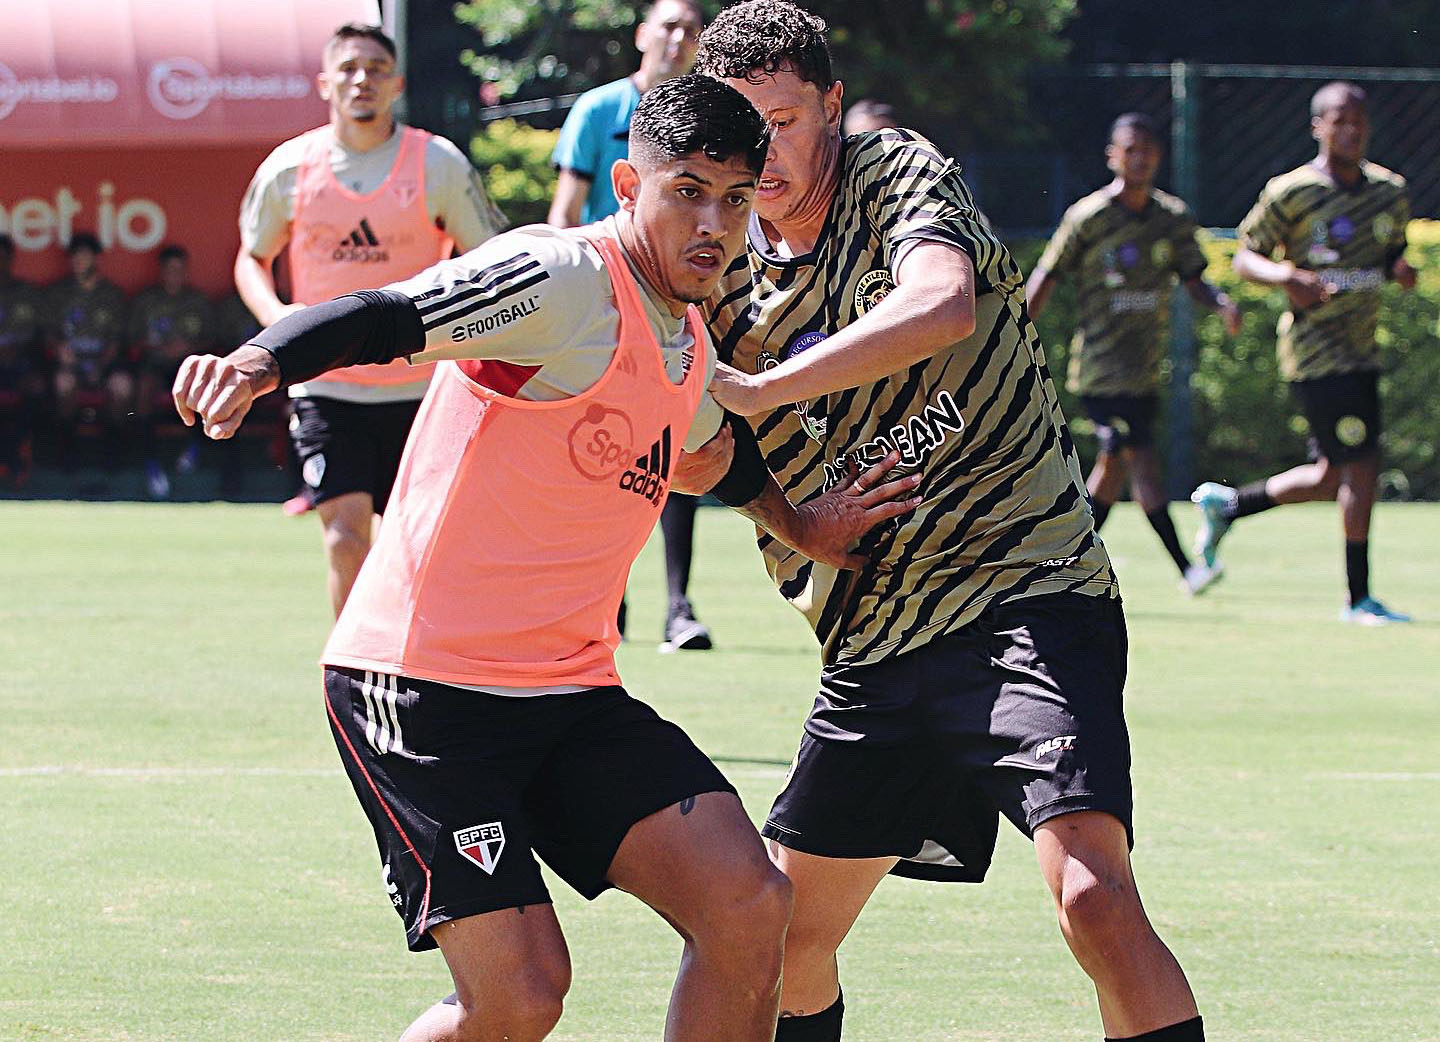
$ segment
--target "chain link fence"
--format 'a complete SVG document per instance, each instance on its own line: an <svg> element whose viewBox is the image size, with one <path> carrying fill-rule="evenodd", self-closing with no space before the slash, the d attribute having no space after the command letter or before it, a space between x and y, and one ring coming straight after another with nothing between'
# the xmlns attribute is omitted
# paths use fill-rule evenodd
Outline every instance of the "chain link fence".
<svg viewBox="0 0 1440 1042"><path fill-rule="evenodd" d="M1312 159L1316 148L1309 132L1309 101L1317 88L1339 78L1359 83L1369 94L1373 133L1369 153L1373 160L1408 177L1415 216L1440 216L1440 148L1435 148L1440 108L1440 69L1391 69L1177 64L1110 65L1032 77L1027 86L1038 139L1036 145L1020 150L960 152L968 181L994 225L1012 235L1041 234L1056 226L1067 204L1110 180L1102 154L1112 119L1125 111L1142 111L1156 120L1171 143L1158 182L1186 199L1204 226L1232 229L1252 205L1267 179ZM941 143L963 136L950 127L918 127Z"/></svg>

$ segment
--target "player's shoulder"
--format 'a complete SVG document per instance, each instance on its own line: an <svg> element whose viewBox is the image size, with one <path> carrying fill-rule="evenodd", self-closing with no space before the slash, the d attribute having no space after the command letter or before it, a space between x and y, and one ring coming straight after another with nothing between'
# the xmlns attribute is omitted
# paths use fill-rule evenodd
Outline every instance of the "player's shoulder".
<svg viewBox="0 0 1440 1042"><path fill-rule="evenodd" d="M616 109L627 104L631 96L638 96L638 89L630 78L625 77L590 89L582 93L576 100L572 112L587 113L598 110Z"/></svg>
<svg viewBox="0 0 1440 1042"><path fill-rule="evenodd" d="M1061 220L1072 225L1082 225L1094 219L1108 209L1114 197L1107 188L1101 188L1071 203Z"/></svg>
<svg viewBox="0 0 1440 1042"><path fill-rule="evenodd" d="M471 160L459 146L445 136L424 131L420 131L424 136L426 170L443 170L447 172L463 173L467 176L473 168Z"/></svg>
<svg viewBox="0 0 1440 1042"><path fill-rule="evenodd" d="M302 165L315 135L328 128L317 128L282 142L276 146L257 167L253 180L258 183L272 182L284 176L293 175Z"/></svg>
<svg viewBox="0 0 1440 1042"><path fill-rule="evenodd" d="M582 292L595 284L597 277L604 275L604 263L597 250L579 230L559 228L545 224L532 224L502 232L457 258L441 263L452 268L463 280L472 281L478 278L486 280L549 282L549 291Z"/></svg>
<svg viewBox="0 0 1440 1042"><path fill-rule="evenodd" d="M1178 196L1166 192L1157 188L1152 190L1152 198L1165 214L1173 218L1183 220L1188 219L1193 221L1193 214L1188 204Z"/></svg>
<svg viewBox="0 0 1440 1042"><path fill-rule="evenodd" d="M885 128L852 135L844 139L844 168L850 176L860 178L871 176L881 169L892 169L899 164L933 164L943 166L949 165L950 161L938 148L920 134L904 128Z"/></svg>
<svg viewBox="0 0 1440 1042"><path fill-rule="evenodd" d="M1306 163L1298 167L1274 176L1267 181L1263 191L1263 196L1276 201L1286 201L1300 194L1317 190L1327 190L1333 187L1329 179L1312 164Z"/></svg>
<svg viewBox="0 0 1440 1042"><path fill-rule="evenodd" d="M1367 160L1362 163L1361 168L1367 180L1373 183L1381 184L1398 191L1403 192L1407 190L1407 181L1402 175L1385 167Z"/></svg>

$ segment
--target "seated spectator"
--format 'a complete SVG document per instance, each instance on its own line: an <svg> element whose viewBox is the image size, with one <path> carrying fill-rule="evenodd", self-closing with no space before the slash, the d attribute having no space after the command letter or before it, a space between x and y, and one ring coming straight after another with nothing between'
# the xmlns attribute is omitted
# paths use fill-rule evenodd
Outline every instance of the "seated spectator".
<svg viewBox="0 0 1440 1042"><path fill-rule="evenodd" d="M169 391L182 361L187 355L209 351L214 345L214 317L211 305L203 293L189 284L188 252L179 245L168 245L159 252L159 282L141 291L132 302L128 327L129 354L136 376L135 414L145 460L147 489L152 498L166 499L170 492L170 477L159 460L155 434L155 416L170 417ZM182 473L194 470L198 457L198 443L192 439L176 462Z"/></svg>
<svg viewBox="0 0 1440 1042"><path fill-rule="evenodd" d="M67 248L72 274L51 288L46 309L46 336L54 364L54 390L61 437L61 462L68 467L74 465L74 439L82 408L94 408L112 430L104 442L115 463L125 443L123 424L134 399L134 380L120 352L127 303L123 292L99 273L100 244L93 234L80 232L73 235Z"/></svg>
<svg viewBox="0 0 1440 1042"><path fill-rule="evenodd" d="M36 355L40 329L41 311L39 290L13 276L15 248L10 236L0 235L0 480L14 488L22 487L29 474L32 403L44 394L43 379Z"/></svg>

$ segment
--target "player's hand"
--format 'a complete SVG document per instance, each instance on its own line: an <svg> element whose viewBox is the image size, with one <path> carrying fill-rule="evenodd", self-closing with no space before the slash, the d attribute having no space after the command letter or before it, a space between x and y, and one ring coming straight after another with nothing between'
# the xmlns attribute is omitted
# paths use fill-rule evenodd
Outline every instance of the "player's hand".
<svg viewBox="0 0 1440 1042"><path fill-rule="evenodd" d="M1294 310L1306 310L1331 299L1338 287L1325 282L1313 271L1296 267L1292 269L1290 274L1282 285Z"/></svg>
<svg viewBox="0 0 1440 1042"><path fill-rule="evenodd" d="M815 561L844 570L857 570L869 563L865 556L851 552L863 535L882 522L913 511L924 498L911 495L923 478L918 472L887 482L886 475L900 460L899 452L893 451L882 460L863 472L853 462L848 470L847 479L825 493L797 507L801 528L796 548Z"/></svg>
<svg viewBox="0 0 1440 1042"><path fill-rule="evenodd" d="M728 423L721 426L716 435L694 452L682 452L672 471L671 491L696 496L702 495L712 489L729 470L734 454L734 438Z"/></svg>
<svg viewBox="0 0 1440 1042"><path fill-rule="evenodd" d="M1390 268L1390 276L1402 289L1411 290L1415 288L1417 281L1417 270L1402 256L1395 259Z"/></svg>
<svg viewBox="0 0 1440 1042"><path fill-rule="evenodd" d="M1243 326L1243 317L1239 308L1233 300L1227 297L1220 304L1218 310L1223 321L1225 330L1229 336L1234 337L1240 333Z"/></svg>
<svg viewBox="0 0 1440 1042"><path fill-rule="evenodd" d="M223 358L213 355L190 356L183 361L171 391L180 418L188 426L193 426L198 417L207 436L218 441L233 436L256 398L278 386L279 381L273 356L262 348L245 345Z"/></svg>
<svg viewBox="0 0 1440 1042"><path fill-rule="evenodd" d="M717 362L715 372L709 386L710 395L725 409L742 416L751 416L763 411L766 407L760 395L762 385L760 377L744 373L724 363Z"/></svg>

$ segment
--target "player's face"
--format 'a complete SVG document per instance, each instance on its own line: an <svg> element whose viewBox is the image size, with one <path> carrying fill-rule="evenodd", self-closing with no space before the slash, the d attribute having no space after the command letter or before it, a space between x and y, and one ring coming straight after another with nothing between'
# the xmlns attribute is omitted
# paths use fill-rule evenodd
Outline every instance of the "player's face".
<svg viewBox="0 0 1440 1042"><path fill-rule="evenodd" d="M700 34L704 27L702 19L692 6L679 0L659 0L636 30L636 47L642 54L642 64L652 80L656 82L680 76L689 72L693 64Z"/></svg>
<svg viewBox="0 0 1440 1042"><path fill-rule="evenodd" d="M95 273L98 266L97 255L91 250L87 248L81 248L75 250L70 257L70 265L73 276L78 280L85 280Z"/></svg>
<svg viewBox="0 0 1440 1042"><path fill-rule="evenodd" d="M171 257L160 265L160 282L165 291L171 294L179 293L184 287L188 277L188 263L184 258L176 257Z"/></svg>
<svg viewBox="0 0 1440 1042"><path fill-rule="evenodd" d="M758 83L742 77L724 80L746 97L771 127L771 144L755 197L755 212L763 219L779 225L828 209L829 200L822 197L832 188L828 178L833 170L840 146L839 133L843 87L839 81L824 91L784 67L775 74L757 77Z"/></svg>
<svg viewBox="0 0 1440 1042"><path fill-rule="evenodd" d="M617 163L614 173L616 195L631 221L634 234L625 241L652 287L672 302L698 303L711 295L728 263L742 252L757 179L739 156L720 162L702 154L690 154L671 161L638 167L624 161Z"/></svg>
<svg viewBox="0 0 1440 1042"><path fill-rule="evenodd" d="M343 39L325 54L325 67L318 79L321 97L330 102L332 115L355 123L368 123L387 118L403 90L403 82L388 51L376 41L362 37Z"/></svg>
<svg viewBox="0 0 1440 1042"><path fill-rule="evenodd" d="M1366 153L1370 132L1370 125L1366 108L1362 103L1348 99L1344 104L1328 108L1318 117L1312 120L1313 134L1323 153L1347 163L1359 163Z"/></svg>
<svg viewBox="0 0 1440 1042"><path fill-rule="evenodd" d="M1149 187L1153 182L1162 157L1160 145L1150 135L1135 127L1120 127L1113 135L1106 149L1107 165L1111 172L1124 181L1127 186L1138 186Z"/></svg>

